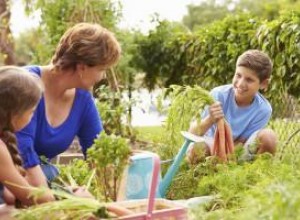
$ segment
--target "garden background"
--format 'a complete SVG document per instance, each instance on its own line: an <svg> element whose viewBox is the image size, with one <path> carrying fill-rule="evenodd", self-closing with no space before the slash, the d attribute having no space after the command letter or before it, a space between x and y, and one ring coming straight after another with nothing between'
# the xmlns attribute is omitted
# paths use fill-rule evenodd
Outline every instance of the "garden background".
<svg viewBox="0 0 300 220"><path fill-rule="evenodd" d="M135 30L118 29L117 24L122 18L121 9L122 5L115 1L103 0L63 0L51 1L47 0L25 1L27 13L32 13L38 9L42 11L41 24L37 27L14 38L10 31L10 0L0 0L0 63L8 65L47 64L60 37L66 28L78 22L96 22L115 32L122 46L123 54L119 64L109 71L107 80L96 85L93 91L107 135L106 146L117 145L113 140L130 140L130 147L155 151L164 159L173 158L183 141L179 131L187 129L196 107L190 98L174 105L172 112L169 106L171 99L163 105L159 105L154 99L155 106L166 118L165 123L155 127L135 127L131 125L133 108L140 102L139 97L134 95L138 90L146 89L150 92L169 87L174 84L182 86L200 86L208 90L218 85L230 83L233 76L237 57L247 49L259 49L265 51L273 59L274 66L270 86L263 94L269 99L273 107L273 116L268 126L275 130L279 138L278 150L276 156L263 155L251 163L241 164L234 162L225 165L215 164L208 160L203 160L198 166L190 167L184 162L168 193L168 199L180 199L206 195L216 195L215 199L204 206L199 207L190 215L193 219L300 219L300 199L299 192L300 180L299 133L300 125L299 121L300 113L299 105L300 81L300 0L272 0L264 1L258 0L222 1L207 0L198 5L188 5L188 13L181 22L172 22L154 17L156 28L145 34ZM90 173L84 161L75 161L66 167L73 175L78 182L83 182ZM114 199L112 195L104 195L94 187L95 193L99 198ZM100 166L106 167L112 160Z"/></svg>

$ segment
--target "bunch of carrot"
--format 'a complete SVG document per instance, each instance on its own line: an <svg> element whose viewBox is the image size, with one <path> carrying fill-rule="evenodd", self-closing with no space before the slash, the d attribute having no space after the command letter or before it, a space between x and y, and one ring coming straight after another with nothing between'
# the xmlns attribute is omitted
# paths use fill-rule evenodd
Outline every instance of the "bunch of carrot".
<svg viewBox="0 0 300 220"><path fill-rule="evenodd" d="M228 161L228 156L234 152L234 144L233 140L232 131L229 124L224 120L226 119L220 119L217 121L217 125L214 137L214 144L212 150L212 155L214 155L218 157L222 162L224 162Z"/></svg>

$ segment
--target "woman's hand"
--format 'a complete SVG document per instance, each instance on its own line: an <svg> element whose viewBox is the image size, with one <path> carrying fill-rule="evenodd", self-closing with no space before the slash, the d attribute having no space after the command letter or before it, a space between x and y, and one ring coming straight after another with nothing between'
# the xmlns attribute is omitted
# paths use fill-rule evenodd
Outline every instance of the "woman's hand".
<svg viewBox="0 0 300 220"><path fill-rule="evenodd" d="M209 113L210 117L213 122L217 122L220 119L224 117L224 115L222 107L221 102L218 101L214 103L209 107Z"/></svg>
<svg viewBox="0 0 300 220"><path fill-rule="evenodd" d="M79 186L81 187L74 187L70 190L73 192L73 195L84 198L89 198L93 199L95 197L83 186Z"/></svg>

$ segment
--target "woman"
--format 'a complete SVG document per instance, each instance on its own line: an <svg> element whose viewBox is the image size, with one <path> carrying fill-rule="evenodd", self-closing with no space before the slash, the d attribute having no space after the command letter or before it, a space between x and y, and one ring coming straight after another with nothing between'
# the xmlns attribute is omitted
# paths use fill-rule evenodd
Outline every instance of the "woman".
<svg viewBox="0 0 300 220"><path fill-rule="evenodd" d="M40 165L40 155L50 159L65 151L70 145L76 136L78 137L83 153L93 144L93 141L102 130L102 124L92 96L89 90L98 82L105 77L105 71L117 63L121 53L121 49L119 44L115 37L111 32L97 24L79 23L67 30L60 40L50 64L46 66L27 66L26 68L31 72L39 76L44 84L45 88L44 94L29 125L17 134L20 152L23 159L29 182L35 186L46 186L47 182ZM49 180L54 177L51 172L56 170L51 166L46 166L45 173Z"/></svg>

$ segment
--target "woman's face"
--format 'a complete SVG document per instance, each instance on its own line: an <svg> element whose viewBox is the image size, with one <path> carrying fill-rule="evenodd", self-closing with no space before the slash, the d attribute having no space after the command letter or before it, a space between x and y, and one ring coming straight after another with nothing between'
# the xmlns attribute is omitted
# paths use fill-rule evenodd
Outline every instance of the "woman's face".
<svg viewBox="0 0 300 220"><path fill-rule="evenodd" d="M34 106L34 107L27 110L21 114L16 115L12 116L11 123L14 129L14 131L18 131L22 129L30 122L36 108L36 106Z"/></svg>
<svg viewBox="0 0 300 220"><path fill-rule="evenodd" d="M86 89L90 89L92 87L101 80L106 78L106 69L103 68L103 66L95 66L93 67L85 66L84 70L81 74L80 76L82 85L82 87Z"/></svg>

